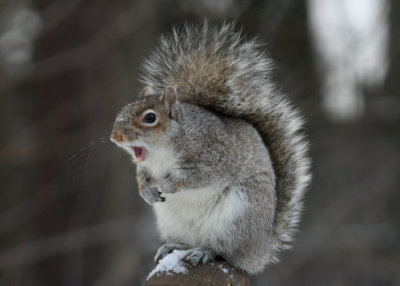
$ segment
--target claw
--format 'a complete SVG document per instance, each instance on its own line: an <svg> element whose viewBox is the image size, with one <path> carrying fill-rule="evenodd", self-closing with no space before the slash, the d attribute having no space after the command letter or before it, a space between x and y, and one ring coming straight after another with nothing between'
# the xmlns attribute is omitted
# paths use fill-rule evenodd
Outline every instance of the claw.
<svg viewBox="0 0 400 286"><path fill-rule="evenodd" d="M183 245L179 244L163 244L158 250L154 258L155 263L157 263L167 255L176 249L177 250L182 250L187 248Z"/></svg>

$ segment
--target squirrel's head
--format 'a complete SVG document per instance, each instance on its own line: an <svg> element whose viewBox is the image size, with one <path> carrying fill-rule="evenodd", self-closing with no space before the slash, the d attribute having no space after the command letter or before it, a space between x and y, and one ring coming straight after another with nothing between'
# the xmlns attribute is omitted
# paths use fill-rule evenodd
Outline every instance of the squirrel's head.
<svg viewBox="0 0 400 286"><path fill-rule="evenodd" d="M167 87L163 93L154 95L154 91L149 87L145 87L139 98L121 108L115 120L113 129L110 138L111 141L128 151L134 158L134 162L138 162L146 160L149 149L158 144L169 143L173 130L176 129L179 106L175 89L171 87Z"/></svg>

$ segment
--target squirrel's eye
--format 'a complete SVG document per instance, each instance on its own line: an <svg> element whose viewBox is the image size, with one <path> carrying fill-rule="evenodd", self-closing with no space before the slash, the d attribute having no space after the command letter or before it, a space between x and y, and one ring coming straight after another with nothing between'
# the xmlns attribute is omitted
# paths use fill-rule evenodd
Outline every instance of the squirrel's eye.
<svg viewBox="0 0 400 286"><path fill-rule="evenodd" d="M145 115L144 120L147 123L153 123L156 119L156 115L153 113L149 113Z"/></svg>
<svg viewBox="0 0 400 286"><path fill-rule="evenodd" d="M155 123L157 121L157 117L155 113L156 112L150 111L149 111L143 116L142 121L143 123L150 124L150 125Z"/></svg>

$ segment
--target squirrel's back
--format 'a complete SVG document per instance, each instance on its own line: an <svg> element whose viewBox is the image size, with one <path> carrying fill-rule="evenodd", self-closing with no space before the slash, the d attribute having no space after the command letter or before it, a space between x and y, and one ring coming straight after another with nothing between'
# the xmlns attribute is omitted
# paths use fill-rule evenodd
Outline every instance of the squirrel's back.
<svg viewBox="0 0 400 286"><path fill-rule="evenodd" d="M277 206L274 221L274 234L273 245L276 250L288 247L299 220L303 205L302 200L311 177L309 171L310 161L307 156L308 144L302 133L303 121L300 115L291 105L284 96L275 89L270 78L271 62L260 49L260 44L255 40L249 40L245 41L241 32L234 32L234 24L225 24L218 28L212 28L206 23L199 27L186 25L181 28L173 30L172 34L161 37L159 46L144 63L142 81L147 86L151 86L156 91L162 92L167 86L175 87L180 101L198 105L219 113L244 119L253 125L257 129L270 153L276 177L276 186Z"/></svg>

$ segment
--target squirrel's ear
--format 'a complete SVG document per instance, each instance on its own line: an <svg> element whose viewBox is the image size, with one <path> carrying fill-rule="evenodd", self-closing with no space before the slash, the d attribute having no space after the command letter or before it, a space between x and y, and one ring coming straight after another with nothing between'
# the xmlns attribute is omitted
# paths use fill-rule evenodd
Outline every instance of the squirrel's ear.
<svg viewBox="0 0 400 286"><path fill-rule="evenodd" d="M175 89L172 87L167 87L163 94L160 98L164 103L168 111L168 116L172 119L176 119L177 113L177 97Z"/></svg>
<svg viewBox="0 0 400 286"><path fill-rule="evenodd" d="M154 90L152 86L146 86L146 88L145 86L140 94L140 97L143 97L148 95L154 93Z"/></svg>

